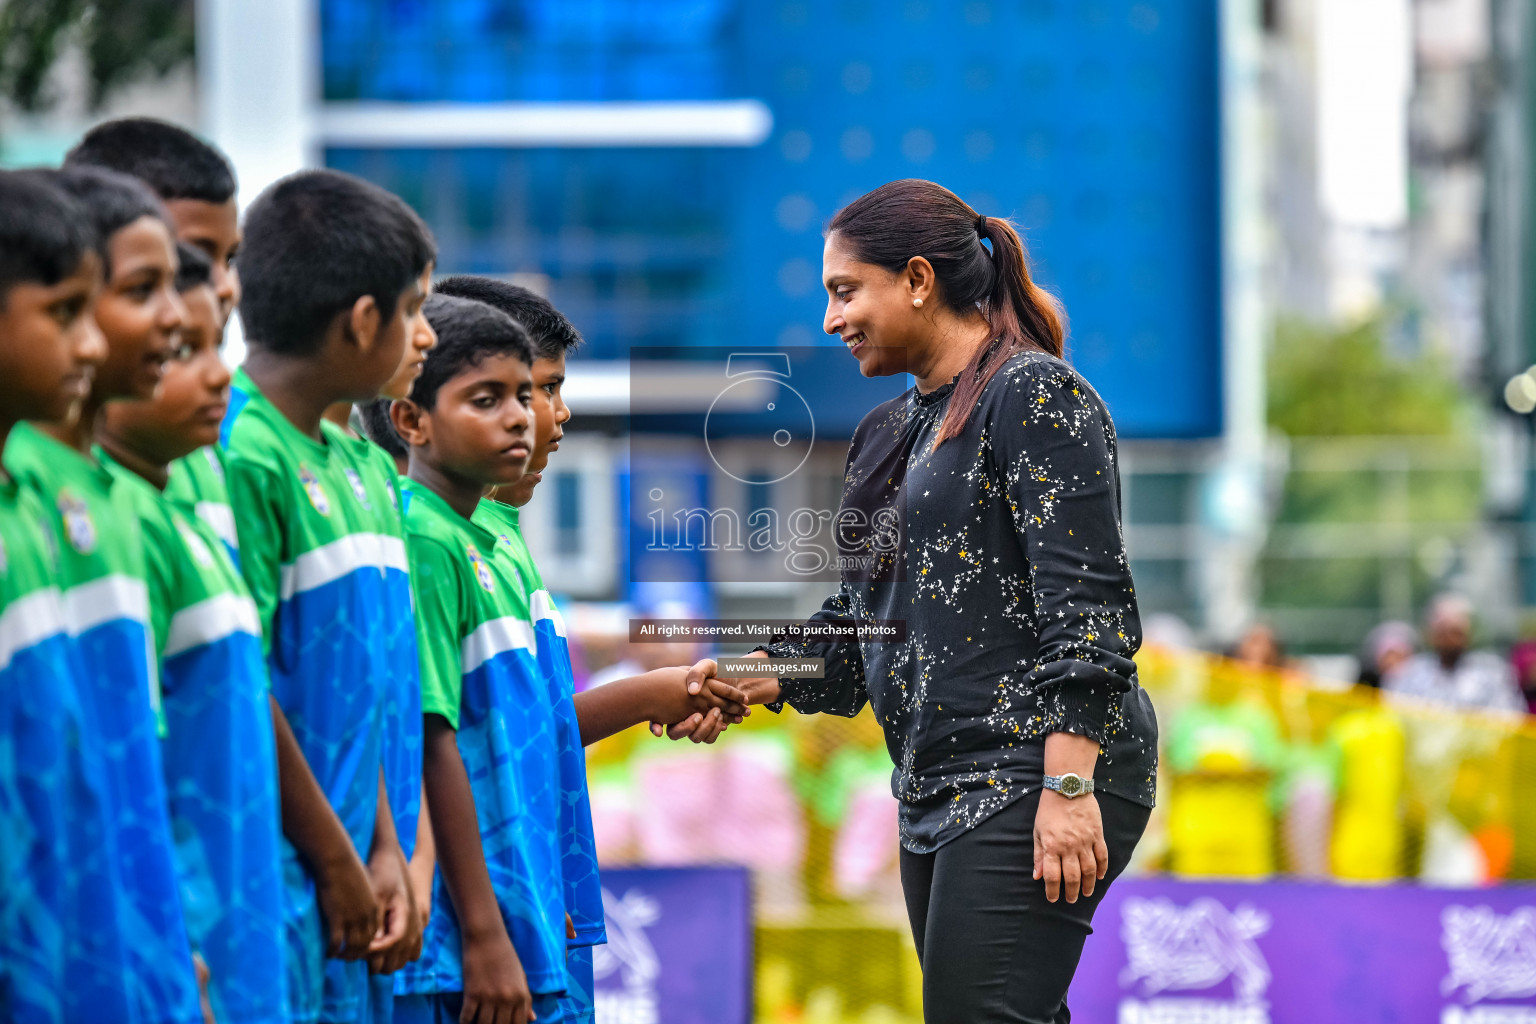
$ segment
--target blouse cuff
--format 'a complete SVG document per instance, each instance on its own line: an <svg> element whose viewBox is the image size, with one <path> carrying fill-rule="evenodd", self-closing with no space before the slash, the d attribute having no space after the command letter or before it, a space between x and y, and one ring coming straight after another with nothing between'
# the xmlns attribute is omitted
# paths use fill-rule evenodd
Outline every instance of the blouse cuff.
<svg viewBox="0 0 1536 1024"><path fill-rule="evenodd" d="M1080 662L1066 662L1051 666L1053 679L1041 684L1037 690L1040 716L1044 724L1043 734L1065 732L1090 738L1102 746L1107 742L1107 725L1112 703L1124 688L1113 685L1117 680L1113 674L1098 666Z"/></svg>
<svg viewBox="0 0 1536 1024"><path fill-rule="evenodd" d="M792 680L785 680L782 676L779 680L780 688L780 696L777 700L761 705L766 709L776 714L782 713L789 698ZM782 655L771 649L774 645L757 645L748 653L764 652L773 657Z"/></svg>

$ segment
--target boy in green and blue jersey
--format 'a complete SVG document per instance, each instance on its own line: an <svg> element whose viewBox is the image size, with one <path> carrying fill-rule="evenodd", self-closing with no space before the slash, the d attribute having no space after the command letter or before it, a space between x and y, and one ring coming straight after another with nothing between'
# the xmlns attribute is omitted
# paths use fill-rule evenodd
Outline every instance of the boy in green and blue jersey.
<svg viewBox="0 0 1536 1024"><path fill-rule="evenodd" d="M371 401L399 366L409 323L423 297L420 278L436 254L425 226L398 198L350 176L318 170L291 176L268 189L248 210L241 256L243 295L240 308L249 348L224 424L227 480L236 522L242 567L264 629L274 698L285 834L292 843L285 862L291 1016L298 1021L354 1022L368 1014L368 966L387 974L415 954L420 933L384 776L390 742L385 711L401 676L390 660L413 627L405 551L394 490L367 449L322 416L336 402Z"/></svg>
<svg viewBox="0 0 1536 1024"><path fill-rule="evenodd" d="M103 460L133 503L144 533L151 627L158 657L166 735L162 749L185 916L193 943L210 969L208 1000L217 1020L226 1024L282 1024L287 1018L277 767L259 620L251 596L219 533L199 516L196 502L176 497L170 483L187 472L179 460L216 442L229 396L230 376L219 355L223 322L206 255L182 243L176 285L188 312L158 392L152 401L112 403L97 424Z"/></svg>
<svg viewBox="0 0 1536 1024"><path fill-rule="evenodd" d="M383 765L384 777L401 850L407 864L413 858L419 833L431 837L421 813L421 723L420 686L415 623L403 615L394 620L394 629L386 640L390 653L387 661L392 671L382 712L384 721ZM355 405L343 401L326 410L326 418L345 432L372 473L365 474L371 486L383 486L391 498L388 510L392 529L401 530L399 495L400 475L391 456L371 440L356 433L351 426ZM407 325L407 342L397 371L380 390L379 399L384 402L405 398L437 339L420 306ZM367 1017L371 1024L388 1024L393 1015L396 974L384 973L383 955L371 957ZM430 915L430 876L423 880L411 879L416 915L416 932ZM415 606L407 577L392 573L387 582L394 592L388 602L391 607ZM418 281L422 294L429 294L433 266L430 262Z"/></svg>
<svg viewBox="0 0 1536 1024"><path fill-rule="evenodd" d="M216 296L219 328L222 332L240 299L240 283L235 261L241 241L234 170L223 153L179 126L150 118L134 117L108 121L93 127L65 157L65 167L96 166L134 176L149 186L165 202L178 242L198 250L209 261L209 279ZM172 474L165 493L175 499L194 503L199 516L215 529L233 556L238 545L223 477L222 454L211 445L186 456Z"/></svg>
<svg viewBox="0 0 1536 1024"><path fill-rule="evenodd" d="M621 696L632 681L623 681L600 692L575 694L569 649L562 619L520 532L519 509L531 501L553 453L557 451L571 413L562 396L567 354L581 346L582 338L573 325L544 298L524 288L494 279L467 275L447 278L437 284L440 293L481 301L509 315L528 330L535 357L532 368L535 427L529 469L519 481L495 491L496 500L482 501L474 520L498 536L519 567L536 628L539 661L559 716L561 795L559 830L567 913L572 921L568 967L571 989L559 1008L564 1020L587 1024L594 1016L591 948L606 941L601 888L586 780L584 745L630 723ZM730 721L741 721L715 710L696 713L675 726L686 730L694 742L713 742ZM616 721L605 712L620 711Z"/></svg>
<svg viewBox="0 0 1536 1024"><path fill-rule="evenodd" d="M0 871L8 881L0 900L0 981L7 993L7 1015L20 1023L130 1018L125 981L130 968L117 909L116 836L99 744L84 704L85 683L60 594L61 542L51 509L55 495L41 496L8 472L0 472ZM85 210L44 175L0 172L0 450L21 419L66 423L77 416L94 368L105 358L105 343L91 316L102 278L93 223Z"/></svg>
<svg viewBox="0 0 1536 1024"><path fill-rule="evenodd" d="M515 563L534 622L539 664L558 715L560 782L559 831L566 913L571 920L568 967L570 987L561 1005L562 1018L574 1024L592 1024L594 1012L591 947L606 942L601 887L586 779L585 751L574 703L574 681L563 622L521 535L517 509L530 501L553 452L557 450L571 413L562 397L567 355L581 346L582 339L575 327L544 298L516 285L483 277L455 276L440 282L441 293L483 302L510 316L528 331L534 357L532 368L534 426L529 468L520 480L497 491L498 500L481 503L474 520L498 538Z"/></svg>
<svg viewBox="0 0 1536 1024"><path fill-rule="evenodd" d="M94 222L105 279L93 316L106 341L106 354L75 421L13 430L5 451L6 468L52 502L51 520L61 538L60 587L83 682L79 690L92 744L103 764L111 826L109 838L121 931L129 962L123 985L135 1021L201 1021L191 950L180 906L159 746L157 675L150 648L142 540L130 502L91 454L91 425L107 401L152 396L185 310L173 290L176 257L164 208L148 189L134 179L99 169L81 168L45 175L76 198Z"/></svg>
<svg viewBox="0 0 1536 1024"><path fill-rule="evenodd" d="M512 319L481 303L435 295L424 307L440 339L407 401L393 403L394 426L410 449L410 480L404 485L408 542L420 603L425 781L437 851L437 911L429 921L422 960L401 973L396 1015L401 1024L452 1019L566 1020L571 981L567 965L566 889L561 846L561 731L565 724L540 661L527 583L508 546L479 518L484 489L521 480L530 451L531 354L525 332ZM696 709L726 704L731 688L717 682L717 693L689 698L680 667L619 687L627 707L608 710L604 722L682 719Z"/></svg>

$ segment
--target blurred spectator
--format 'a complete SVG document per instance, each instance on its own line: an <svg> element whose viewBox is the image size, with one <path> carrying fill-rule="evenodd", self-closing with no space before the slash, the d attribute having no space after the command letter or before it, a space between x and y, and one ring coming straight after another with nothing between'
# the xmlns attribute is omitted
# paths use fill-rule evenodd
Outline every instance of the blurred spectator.
<svg viewBox="0 0 1536 1024"><path fill-rule="evenodd" d="M1143 645L1148 646L1180 650L1194 649L1197 645L1194 630L1179 616L1166 612L1152 614L1143 619L1142 627Z"/></svg>
<svg viewBox="0 0 1536 1024"><path fill-rule="evenodd" d="M1235 661L1255 668L1280 670L1286 667L1285 651L1273 627L1264 623L1256 623L1247 628L1230 650L1230 657Z"/></svg>
<svg viewBox="0 0 1536 1024"><path fill-rule="evenodd" d="M1517 681L1526 700L1529 713L1536 714L1536 640L1525 640L1516 644L1512 649L1510 655L1511 665L1515 672Z"/></svg>
<svg viewBox="0 0 1536 1024"><path fill-rule="evenodd" d="M1361 650L1358 684L1371 687L1381 687L1383 678L1414 656L1417 645L1417 633L1409 623L1398 621L1389 621L1380 624L1368 633Z"/></svg>
<svg viewBox="0 0 1536 1024"><path fill-rule="evenodd" d="M1430 650L1410 658L1384 677L1383 689L1391 694L1463 708L1524 713L1528 710L1526 700L1517 684L1513 668L1502 658L1492 653L1469 650L1472 634L1472 611L1470 603L1458 595L1442 595L1433 602L1426 620L1426 639Z"/></svg>

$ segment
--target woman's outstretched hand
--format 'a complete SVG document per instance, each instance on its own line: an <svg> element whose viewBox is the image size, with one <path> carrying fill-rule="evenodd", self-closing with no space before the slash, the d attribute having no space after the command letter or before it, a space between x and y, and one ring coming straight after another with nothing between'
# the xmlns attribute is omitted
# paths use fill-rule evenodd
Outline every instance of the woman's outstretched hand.
<svg viewBox="0 0 1536 1024"><path fill-rule="evenodd" d="M718 711L706 714L696 714L676 723L651 722L651 730L658 738L664 734L674 741L687 738L695 742L713 743L728 724L741 722L741 716L726 716ZM772 703L779 695L780 686L777 677L766 677L733 678L729 691L733 697L744 693L748 704ZM721 686L717 661L707 658L694 663L687 672L686 685L689 694L695 695ZM759 651L746 656L756 658L768 658L767 652Z"/></svg>
<svg viewBox="0 0 1536 1024"><path fill-rule="evenodd" d="M1098 881L1104 878L1108 870L1108 853L1097 796L1090 793L1071 800L1052 790L1043 790L1035 819L1034 838L1034 879L1043 880L1047 901L1056 902L1064 893L1067 903L1075 903L1079 896L1091 896ZM1051 775L1074 774L1091 779L1099 749L1096 741L1069 733L1053 733L1047 737L1045 747L1045 773Z"/></svg>

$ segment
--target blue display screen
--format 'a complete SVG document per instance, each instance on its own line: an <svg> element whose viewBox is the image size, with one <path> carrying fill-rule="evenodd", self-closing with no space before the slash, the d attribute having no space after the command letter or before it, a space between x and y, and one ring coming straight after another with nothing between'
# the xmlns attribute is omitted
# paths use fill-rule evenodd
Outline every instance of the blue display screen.
<svg viewBox="0 0 1536 1024"><path fill-rule="evenodd" d="M773 111L774 129L762 146L741 149L327 150L327 164L364 175L401 193L429 219L442 247L441 270L544 274L554 300L588 336L592 358L620 358L635 344L817 344L825 301L820 285L821 230L840 205L890 179L923 176L951 188L983 213L1013 218L1027 240L1036 280L1062 298L1070 323L1069 356L1107 400L1123 437L1214 437L1222 428L1219 124L1216 0L1010 0L787 2L543 2L322 0L326 94L329 99L492 100L761 100Z"/></svg>

